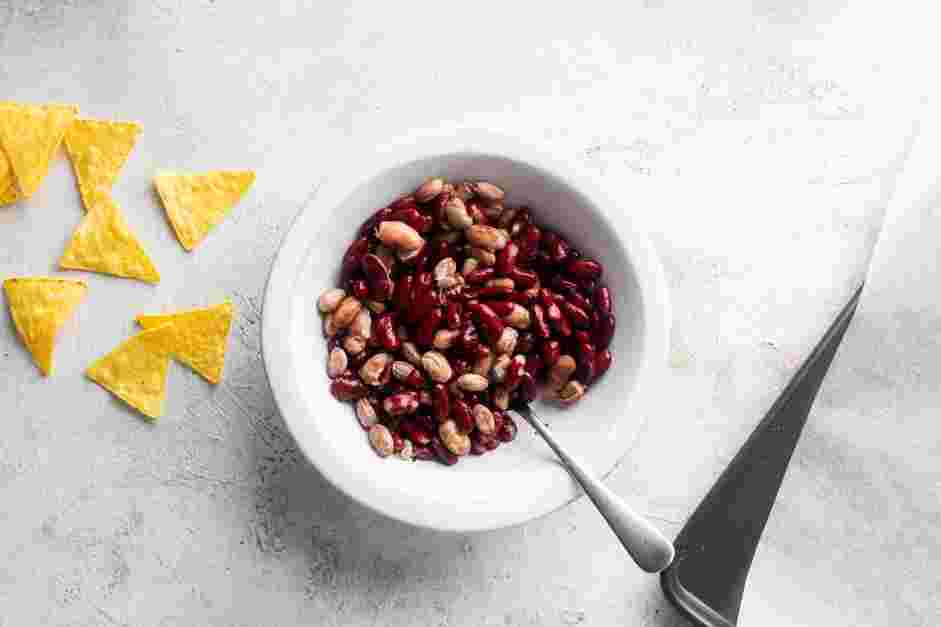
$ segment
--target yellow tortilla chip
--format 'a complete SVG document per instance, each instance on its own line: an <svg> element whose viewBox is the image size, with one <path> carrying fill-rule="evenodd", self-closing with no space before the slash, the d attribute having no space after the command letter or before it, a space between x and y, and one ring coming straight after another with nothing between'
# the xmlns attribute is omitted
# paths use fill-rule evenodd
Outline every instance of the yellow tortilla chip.
<svg viewBox="0 0 941 627"><path fill-rule="evenodd" d="M85 373L88 377L146 416L153 419L162 415L170 356L170 347L173 341L174 329L168 324L144 331L128 339L114 350L91 365Z"/></svg>
<svg viewBox="0 0 941 627"><path fill-rule="evenodd" d="M87 119L76 119L65 134L65 143L85 208L90 209L96 205L102 196L109 196L113 185L130 152L136 143L136 139L141 130L141 125L131 122L121 122Z"/></svg>
<svg viewBox="0 0 941 627"><path fill-rule="evenodd" d="M219 383L223 372L227 340L233 316L234 308L229 300L221 304L205 308L188 310L162 315L138 315L135 320L146 330L168 323L173 325L176 333L171 349L174 357L184 363L213 384Z"/></svg>
<svg viewBox="0 0 941 627"><path fill-rule="evenodd" d="M75 231L59 262L62 269L84 270L135 279L154 284L159 283L160 275L136 238L131 232L120 209L110 198L106 197L90 210Z"/></svg>
<svg viewBox="0 0 941 627"><path fill-rule="evenodd" d="M15 176L9 161L1 146L0 148L0 206L6 205L16 201L19 197Z"/></svg>
<svg viewBox="0 0 941 627"><path fill-rule="evenodd" d="M60 328L72 314L75 308L83 299L87 291L87 285L84 281L43 277L8 278L3 284L12 319L19 335L42 373L47 376L51 373L53 353L56 334Z"/></svg>
<svg viewBox="0 0 941 627"><path fill-rule="evenodd" d="M75 105L52 105L38 106L13 103L0 103L0 143L8 158L16 178L19 193L25 198L29 198L37 191L49 168L50 163L64 135L76 116L78 109Z"/></svg>
<svg viewBox="0 0 941 627"><path fill-rule="evenodd" d="M253 171L216 171L203 174L160 173L154 179L154 183L170 221L182 246L189 251L202 241L211 229L221 221L249 188L256 178Z"/></svg>

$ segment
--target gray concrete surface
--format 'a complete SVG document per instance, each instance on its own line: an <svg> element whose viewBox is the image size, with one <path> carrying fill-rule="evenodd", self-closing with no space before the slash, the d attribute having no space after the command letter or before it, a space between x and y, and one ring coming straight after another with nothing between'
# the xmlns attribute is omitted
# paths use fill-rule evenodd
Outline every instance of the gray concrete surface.
<svg viewBox="0 0 941 627"><path fill-rule="evenodd" d="M41 380L11 331L6 310L0 347L0 625L548 625L682 625L651 578L637 571L585 501L520 528L463 537L419 531L375 516L329 488L301 457L274 406L260 362L258 330L266 271L293 217L336 168L356 168L348 140L399 135L413 128L452 123L498 128L543 141L600 173L625 196L641 198L670 281L674 306L670 384L661 415L650 420L610 484L674 534L864 273L912 126L907 104L918 87L905 62L919 44L920 20L893 5L898 31L885 32L886 15L851 2L582 2L561 7L503 2L445 3L154 1L0 2L0 98L77 102L88 116L140 120L145 130L113 193L164 276L158 288L90 274L91 294L58 342L55 376ZM827 502L848 503L861 524L877 530L884 517L879 501L853 501L858 486L892 468L885 455L854 456L851 442L811 424L769 530L750 598L772 599L784 580L807 583L783 588L791 613L777 624L813 624L825 609L829 625L926 625L934 623L930 580L904 595L899 580L926 572L902 559L853 561L849 547L837 545L838 560L810 540L842 535L805 522L826 512L809 489ZM154 426L143 423L80 374L130 332L134 313L210 303L227 295L239 307L224 383L213 389L180 367L171 371L167 416ZM164 168L256 168L259 178L252 193L193 255L182 252L152 195L149 177ZM39 194L29 202L0 210L0 275L49 273L82 212L66 158L60 156Z"/></svg>

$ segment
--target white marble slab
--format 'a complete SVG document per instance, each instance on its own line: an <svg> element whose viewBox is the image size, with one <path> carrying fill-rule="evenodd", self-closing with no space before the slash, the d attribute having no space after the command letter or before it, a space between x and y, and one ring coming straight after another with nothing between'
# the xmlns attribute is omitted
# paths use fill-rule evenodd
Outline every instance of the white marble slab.
<svg viewBox="0 0 941 627"><path fill-rule="evenodd" d="M541 140L596 170L647 213L669 277L674 303L672 377L660 415L651 418L611 484L674 534L844 301L865 270L911 127L907 103L915 78L895 57L919 39L901 27L902 7L891 7L900 32L887 33L887 16L848 0L743 3L603 2L534 8L530 3L246 3L169 0L117 2L0 1L0 98L76 101L88 115L140 120L145 130L114 192L164 276L159 288L90 275L91 295L62 335L54 378L41 380L5 322L0 339L0 625L535 625L684 624L660 596L657 581L636 570L585 502L521 528L466 537L416 531L374 516L333 491L304 463L275 409L259 362L258 323L267 268L293 216L335 168L356 168L346 141L448 123L500 128ZM846 559L827 567L808 553L813 528L791 526L787 513L804 510L796 495L833 503L861 531L896 513L922 512L910 489L890 482L897 460L878 451L886 431L865 431L854 441L835 423L833 436L814 430L801 449L772 529L760 595L779 588L773 573L833 572L841 577L830 624L884 624L883 617L932 618L919 588L877 574L898 574L909 556L916 574L939 557L936 543L908 556L907 540L860 552L866 534L847 534ZM239 306L225 383L213 390L179 367L172 370L167 415L156 427L145 424L80 375L87 365L129 333L135 312L209 303L227 295ZM251 194L193 255L182 252L150 191L150 176L162 168L256 168L259 180ZM28 203L0 210L0 275L49 273L81 213L68 164L60 157L38 195ZM870 477L879 477L888 498L855 502ZM859 597L874 613L840 613ZM922 520L908 520L912 535L931 531ZM938 426L922 426L925 441L937 441ZM859 381L857 394L882 383Z"/></svg>

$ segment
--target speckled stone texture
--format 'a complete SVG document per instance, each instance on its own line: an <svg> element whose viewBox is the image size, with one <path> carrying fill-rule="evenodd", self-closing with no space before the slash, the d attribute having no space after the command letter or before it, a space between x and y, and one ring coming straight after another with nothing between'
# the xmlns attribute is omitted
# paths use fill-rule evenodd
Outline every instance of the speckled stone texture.
<svg viewBox="0 0 941 627"><path fill-rule="evenodd" d="M885 16L848 1L747 3L585 2L558 8L527 3L285 3L0 0L0 98L76 102L91 117L139 120L144 130L113 192L163 277L159 287L90 274L90 295L61 335L53 378L41 380L6 320L0 341L0 625L445 625L683 625L660 595L657 580L637 571L586 501L519 528L463 537L415 530L374 515L332 490L303 459L274 406L260 359L258 330L267 269L292 219L336 168L356 168L349 142L400 135L411 128L456 124L502 129L542 141L599 173L647 217L668 276L674 304L671 374L661 413L648 422L610 485L674 534L863 275L912 130L908 103L917 87L905 63L928 22L900 10L889 34ZM908 540L861 552L848 530L806 524L807 517L828 516L824 501L876 535L895 511L882 500L857 498L856 486L883 475L890 505L918 499L874 437L861 457L849 434L832 438L825 421L811 420L771 524L747 599L774 599L791 613L767 611L758 624L885 625L936 625L938 589L924 578L926 563L941 561L936 543L914 555ZM84 368L131 333L134 314L217 303L228 296L237 305L225 381L214 388L179 366L171 370L166 418L147 425L82 376ZM31 201L0 209L0 275L49 274L83 211L64 155ZM161 169L256 169L255 189L192 255L181 251L149 184L152 174ZM833 411L826 394L817 412ZM927 534L923 519L906 522Z"/></svg>

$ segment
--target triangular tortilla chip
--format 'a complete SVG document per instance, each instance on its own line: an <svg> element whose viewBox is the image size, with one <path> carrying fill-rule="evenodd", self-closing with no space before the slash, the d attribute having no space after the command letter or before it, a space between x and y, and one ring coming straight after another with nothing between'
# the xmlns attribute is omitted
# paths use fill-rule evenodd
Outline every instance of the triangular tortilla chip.
<svg viewBox="0 0 941 627"><path fill-rule="evenodd" d="M96 206L102 196L109 196L113 185L130 152L134 146L141 129L141 125L131 122L121 122L87 119L76 119L65 135L65 145L70 158L84 205L89 209Z"/></svg>
<svg viewBox="0 0 941 627"><path fill-rule="evenodd" d="M186 364L211 383L219 383L223 371L227 341L234 310L232 303L228 301L221 304L206 308L181 311L169 314L145 315L141 314L136 317L137 321L145 330L169 323L174 325L176 333L171 349L174 357Z"/></svg>
<svg viewBox="0 0 941 627"><path fill-rule="evenodd" d="M64 135L76 116L78 109L75 105L50 105L38 106L13 103L0 103L0 142L9 160L16 178L19 192L25 198L29 198L37 191L49 168L50 163Z"/></svg>
<svg viewBox="0 0 941 627"><path fill-rule="evenodd" d="M154 183L170 221L182 246L189 251L202 241L211 229L221 221L249 188L256 178L253 171L216 171L203 174L184 174L168 172L159 174L154 178Z"/></svg>
<svg viewBox="0 0 941 627"><path fill-rule="evenodd" d="M174 333L173 326L169 324L142 332L128 339L114 350L91 365L86 372L87 376L125 402L150 418L156 418L163 414L163 402L165 397L167 375L170 358L170 347L173 341Z"/></svg>
<svg viewBox="0 0 941 627"><path fill-rule="evenodd" d="M155 284L159 282L160 275L136 238L131 232L119 207L109 198L103 198L95 207L90 210L75 231L59 262L62 269L84 270L135 279Z"/></svg>
<svg viewBox="0 0 941 627"><path fill-rule="evenodd" d="M87 291L87 285L84 281L43 277L27 278L8 278L3 284L13 322L23 342L32 355L35 362L44 375L48 376L52 370L52 361L55 338L59 329L72 314L75 308L83 299Z"/></svg>
<svg viewBox="0 0 941 627"><path fill-rule="evenodd" d="M19 194L16 183L16 179L9 161L1 146L0 149L0 206L12 203L19 198Z"/></svg>

